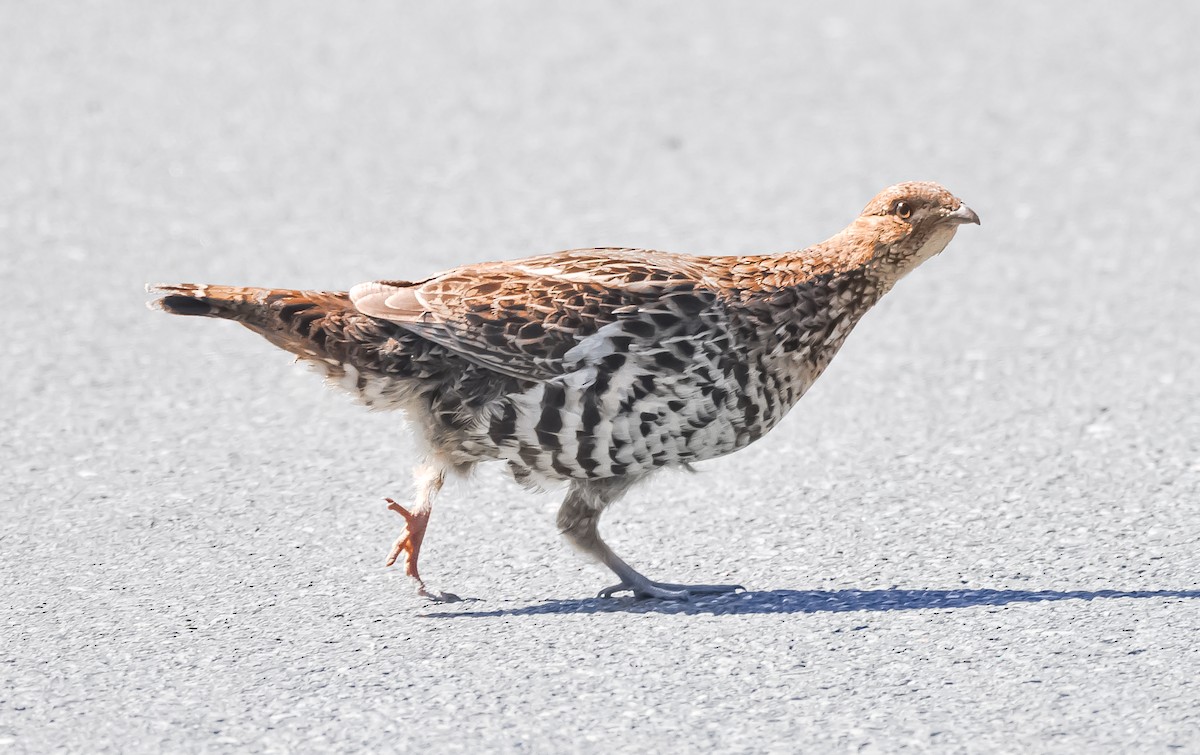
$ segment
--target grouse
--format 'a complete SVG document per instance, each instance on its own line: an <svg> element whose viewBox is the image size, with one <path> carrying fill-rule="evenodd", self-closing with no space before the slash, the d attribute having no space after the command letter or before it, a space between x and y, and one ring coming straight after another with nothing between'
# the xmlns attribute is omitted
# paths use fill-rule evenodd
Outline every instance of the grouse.
<svg viewBox="0 0 1200 755"><path fill-rule="evenodd" d="M383 280L336 292L183 284L147 287L162 295L150 305L172 314L232 319L315 367L328 381L376 410L402 410L424 444L424 458L416 470L416 499L410 507L385 499L406 524L387 557L389 567L403 552L407 571L424 597L448 602L458 596L430 589L419 574L418 561L434 499L448 473L465 473L480 461L503 460L517 481L532 486L563 482L567 489L556 523L571 543L612 570L620 582L599 592L602 598L626 589L638 597L685 600L693 595L734 591L738 585L683 585L650 581L615 554L602 539L597 526L603 510L656 470L718 457L743 448L773 428L820 375L863 315L905 275L946 247L961 224L979 222L978 215L937 183L909 182L886 188L841 233L801 251L767 255L701 257L627 248L580 249L515 260L466 265L419 280Z"/></svg>

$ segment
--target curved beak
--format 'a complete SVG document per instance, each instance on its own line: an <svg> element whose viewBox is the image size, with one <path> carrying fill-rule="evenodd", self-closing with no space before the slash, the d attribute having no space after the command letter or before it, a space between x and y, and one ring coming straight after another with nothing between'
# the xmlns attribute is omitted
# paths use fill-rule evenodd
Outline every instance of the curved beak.
<svg viewBox="0 0 1200 755"><path fill-rule="evenodd" d="M963 203L958 209L946 215L946 221L956 224L965 224L967 223L980 224L980 220L977 214Z"/></svg>

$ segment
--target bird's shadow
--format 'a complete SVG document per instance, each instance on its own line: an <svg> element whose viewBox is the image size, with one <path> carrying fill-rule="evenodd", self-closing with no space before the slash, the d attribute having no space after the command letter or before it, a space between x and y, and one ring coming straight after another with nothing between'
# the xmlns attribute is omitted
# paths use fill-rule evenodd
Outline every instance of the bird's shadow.
<svg viewBox="0 0 1200 755"><path fill-rule="evenodd" d="M921 610L942 610L1021 603L1073 600L1124 599L1200 599L1200 590L1152 590L1042 591L979 589L926 590L910 589L847 590L806 591L788 590L751 591L715 596L701 596L687 602L622 598L599 598L549 601L521 607L473 611L432 611L422 615L428 618L467 618L512 617L556 614L637 613L734 615Z"/></svg>

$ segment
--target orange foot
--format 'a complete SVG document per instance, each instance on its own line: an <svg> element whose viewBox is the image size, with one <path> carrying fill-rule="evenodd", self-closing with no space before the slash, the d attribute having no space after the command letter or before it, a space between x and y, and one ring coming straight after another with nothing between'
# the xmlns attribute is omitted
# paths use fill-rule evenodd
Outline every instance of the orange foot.
<svg viewBox="0 0 1200 755"><path fill-rule="evenodd" d="M456 602L462 599L452 593L429 590L420 576L418 569L419 554L429 517L428 509L414 513L408 510L390 498L385 498L389 508L404 517L406 524L405 529L392 546L385 565L391 567L398 558L401 552L405 553L406 574L416 581L418 588L418 594L437 602Z"/></svg>

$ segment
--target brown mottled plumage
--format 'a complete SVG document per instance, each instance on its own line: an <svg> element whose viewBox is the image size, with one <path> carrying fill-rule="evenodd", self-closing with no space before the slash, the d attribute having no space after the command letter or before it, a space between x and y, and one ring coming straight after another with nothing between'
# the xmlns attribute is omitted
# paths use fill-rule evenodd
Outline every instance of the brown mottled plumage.
<svg viewBox="0 0 1200 755"><path fill-rule="evenodd" d="M557 525L573 543L611 568L621 581L600 595L628 589L638 596L685 599L691 594L732 591L733 585L674 585L650 581L613 554L597 533L600 513L637 481L657 469L720 456L746 446L775 426L822 372L861 316L904 275L945 247L961 223L978 223L978 216L942 187L931 183L905 183L880 192L846 230L806 250L776 255L697 257L630 249L576 250L518 260L467 265L418 281L384 281L362 284L345 293L180 284L153 287L164 295L152 304L170 313L233 319L322 370L330 381L373 408L404 410L425 441L429 457L417 470L417 500L411 510L388 499L389 507L403 516L407 525L388 556L389 565L405 552L407 569L422 595L448 601L456 596L428 590L418 573L418 558L432 503L448 471L465 471L480 461L505 460L518 482L565 481L569 486Z"/></svg>

